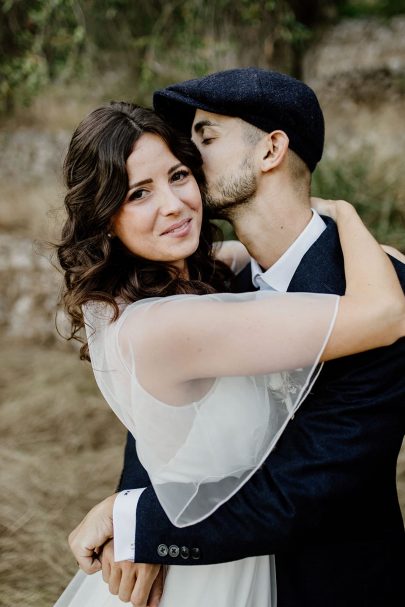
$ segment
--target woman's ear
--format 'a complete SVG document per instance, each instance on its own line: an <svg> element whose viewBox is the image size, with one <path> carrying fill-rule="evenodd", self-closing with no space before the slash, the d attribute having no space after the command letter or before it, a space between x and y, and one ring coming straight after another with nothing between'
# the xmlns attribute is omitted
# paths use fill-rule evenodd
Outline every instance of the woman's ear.
<svg viewBox="0 0 405 607"><path fill-rule="evenodd" d="M286 156L289 146L289 139L285 132L280 130L276 130L266 135L263 139L263 145L264 147L261 162L261 170L264 172L268 172L281 164Z"/></svg>

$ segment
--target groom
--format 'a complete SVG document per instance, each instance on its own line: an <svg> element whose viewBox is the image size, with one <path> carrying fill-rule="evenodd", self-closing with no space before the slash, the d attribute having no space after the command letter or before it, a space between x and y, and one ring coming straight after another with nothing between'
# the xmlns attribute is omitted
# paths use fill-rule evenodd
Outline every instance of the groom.
<svg viewBox="0 0 405 607"><path fill-rule="evenodd" d="M405 430L405 339L392 346L326 363L312 391L259 471L226 503L202 523L182 529L172 526L162 509L138 459L133 438L128 437L120 489L128 489L117 496L114 514L114 530L117 560L131 558L138 563L200 565L223 562L264 554L276 554L277 607L397 607L405 598L405 536L395 485L396 461ZM230 220L238 237L246 246L253 260L237 275L236 288L240 292L261 289L343 294L345 289L344 266L335 223L314 213L310 207L311 174L322 155L324 134L323 116L315 95L309 87L283 74L252 68L226 71L167 87L154 95L154 107L166 120L189 134L202 154L207 185L206 202L216 216ZM405 264L392 260L405 289ZM146 604L147 590L138 604Z"/></svg>

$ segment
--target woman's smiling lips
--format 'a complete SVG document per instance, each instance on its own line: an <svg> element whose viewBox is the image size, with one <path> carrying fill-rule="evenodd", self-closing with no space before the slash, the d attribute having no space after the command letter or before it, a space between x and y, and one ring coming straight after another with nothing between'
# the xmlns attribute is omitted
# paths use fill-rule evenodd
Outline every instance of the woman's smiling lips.
<svg viewBox="0 0 405 607"><path fill-rule="evenodd" d="M176 237L181 237L187 235L191 229L190 224L191 226L192 217L187 219L183 220L174 224L160 235L164 235Z"/></svg>

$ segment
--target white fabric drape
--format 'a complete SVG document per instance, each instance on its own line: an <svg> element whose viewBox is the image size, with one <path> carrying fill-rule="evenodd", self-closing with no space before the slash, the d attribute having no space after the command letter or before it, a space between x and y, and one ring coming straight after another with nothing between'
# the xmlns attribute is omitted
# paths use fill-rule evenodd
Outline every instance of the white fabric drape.
<svg viewBox="0 0 405 607"><path fill-rule="evenodd" d="M160 503L174 525L184 527L203 520L234 494L258 468L274 447L282 433L309 391L319 368L319 358L332 330L339 298L330 295L288 294L269 292L241 294L221 294L199 296L189 295L148 299L128 305L120 305L121 314L117 321L110 323L111 309L103 304L93 303L85 305L84 312L91 359L95 377L102 394L116 414L136 439L138 456L148 472ZM214 302L225 302L232 316L232 302L265 300L272 323L274 348L269 352L268 375L214 377L212 386L202 399L182 406L173 406L155 398L143 388L137 376L137 362L142 354L135 345L137 332L146 318L150 319L156 305L169 305L181 332L181 319L186 314L193 315L193 305L204 303L207 311L207 322L210 322L210 305ZM255 356L255 343L246 343L246 348ZM305 366L292 368L297 360L305 360ZM155 368L156 382L159 382L159 369ZM234 330L239 331L236 318ZM238 355L229 351L229 357Z"/></svg>

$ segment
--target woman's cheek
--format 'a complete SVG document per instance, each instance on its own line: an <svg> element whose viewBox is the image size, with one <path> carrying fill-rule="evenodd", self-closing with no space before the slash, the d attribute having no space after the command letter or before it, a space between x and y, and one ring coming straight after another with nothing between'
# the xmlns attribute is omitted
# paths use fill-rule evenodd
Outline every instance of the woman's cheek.
<svg viewBox="0 0 405 607"><path fill-rule="evenodd" d="M202 200L200 191L197 185L196 188L194 192L193 193L193 197L194 203L193 208L197 211L203 212L202 211Z"/></svg>

